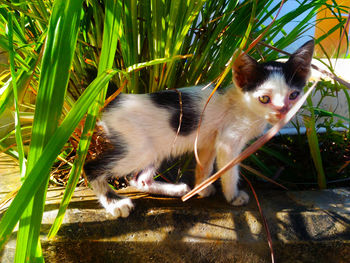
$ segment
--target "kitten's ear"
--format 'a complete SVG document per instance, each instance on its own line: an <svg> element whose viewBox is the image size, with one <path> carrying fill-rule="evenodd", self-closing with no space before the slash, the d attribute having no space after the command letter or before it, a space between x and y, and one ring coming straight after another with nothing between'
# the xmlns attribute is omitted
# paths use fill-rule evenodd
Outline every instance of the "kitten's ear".
<svg viewBox="0 0 350 263"><path fill-rule="evenodd" d="M241 53L234 62L233 67L233 81L237 87L241 88L244 91L248 91L253 90L256 86L256 84L260 82L263 78L263 70L260 64L254 59L248 55L243 53Z"/></svg>
<svg viewBox="0 0 350 263"><path fill-rule="evenodd" d="M314 49L314 40L311 40L307 42L291 55L291 56L287 62L288 67L293 76L297 79L302 80L306 82L309 75L311 71L311 63L313 55Z"/></svg>

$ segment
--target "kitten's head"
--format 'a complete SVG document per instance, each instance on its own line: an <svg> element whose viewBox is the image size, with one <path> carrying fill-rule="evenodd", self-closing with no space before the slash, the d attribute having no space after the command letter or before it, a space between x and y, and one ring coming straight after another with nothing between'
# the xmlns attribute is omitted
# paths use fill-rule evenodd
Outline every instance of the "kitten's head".
<svg viewBox="0 0 350 263"><path fill-rule="evenodd" d="M233 80L235 84L243 93L244 98L249 106L249 108L260 115L272 124L283 118L288 111L297 100L302 92L303 88L306 84L311 71L311 63L314 47L314 41L312 40L307 42L294 53L291 56L288 61L284 63L275 61L264 63L259 63L250 56L243 54L238 57L234 63L233 68Z"/></svg>

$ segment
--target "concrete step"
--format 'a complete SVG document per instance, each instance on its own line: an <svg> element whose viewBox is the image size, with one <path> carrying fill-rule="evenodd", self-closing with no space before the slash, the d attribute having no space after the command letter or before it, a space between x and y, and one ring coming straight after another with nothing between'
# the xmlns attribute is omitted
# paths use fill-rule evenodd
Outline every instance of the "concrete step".
<svg viewBox="0 0 350 263"><path fill-rule="evenodd" d="M63 193L64 188L51 188L48 193L48 199L42 227L42 244L46 262L247 262L271 262L271 257L264 228L260 214L253 198L247 206L239 208L228 206L220 194L206 199L194 198L184 203L180 199L156 197L138 193L131 189L125 189L123 194L133 197L136 208L128 218L114 219L101 208L91 190L86 188L77 188L64 220L64 223L56 238L49 240L45 237L57 213L58 205ZM259 190L258 195L271 232L276 262L350 262L350 188L320 191L291 191ZM1 262L12 262L15 248L15 234L2 253Z"/></svg>

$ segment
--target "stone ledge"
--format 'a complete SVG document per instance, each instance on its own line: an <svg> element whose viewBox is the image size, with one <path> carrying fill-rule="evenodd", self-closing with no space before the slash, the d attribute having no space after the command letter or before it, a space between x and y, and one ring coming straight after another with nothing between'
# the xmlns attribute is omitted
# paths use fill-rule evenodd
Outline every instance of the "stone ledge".
<svg viewBox="0 0 350 263"><path fill-rule="evenodd" d="M175 198L159 198L137 193L129 189L123 193L134 198L136 208L128 218L114 219L101 208L91 190L84 188L77 189L65 217L63 226L54 240L47 240L46 235L57 213L58 205L64 189L55 188L49 190L47 203L42 228L42 242L46 262L270 262L270 254L262 221L254 200L244 207L239 208L228 206L220 195L204 199L194 198L184 203ZM258 194L262 208L270 228L275 254L276 262L350 262L350 189L345 188L330 190L293 192L260 190ZM8 243L0 262L13 262L13 254L15 246L15 239Z"/></svg>

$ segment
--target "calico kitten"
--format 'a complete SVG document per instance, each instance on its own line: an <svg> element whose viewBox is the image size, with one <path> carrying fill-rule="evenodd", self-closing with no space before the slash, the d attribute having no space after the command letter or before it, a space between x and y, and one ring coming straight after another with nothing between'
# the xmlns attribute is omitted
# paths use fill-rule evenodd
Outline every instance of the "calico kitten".
<svg viewBox="0 0 350 263"><path fill-rule="evenodd" d="M107 179L113 176L120 177L130 174L137 175L130 183L145 192L173 196L182 196L190 190L186 184L173 184L157 182L152 179L163 160L192 151L202 110L212 90L197 86L175 90L170 90L149 94L136 95L126 94L119 95L113 104L103 113L102 124L114 148L104 153L103 157L85 165L85 170L87 177L100 201L107 211L117 217L127 217L133 208L133 202L128 198L124 198L116 194L108 185ZM211 174L215 159L219 169L240 153L248 141L262 133L267 123L273 124L285 116L288 111L298 98L308 79L314 46L314 42L311 40L298 49L285 63L275 62L259 63L247 55L240 55L233 64L233 80L234 84L214 94L204 113L199 135L198 146L199 157L203 167L196 167L196 184L200 183ZM239 177L237 166L223 175L221 179L223 194L229 203L236 206L248 203L249 197L245 192L238 189L237 185ZM214 192L214 187L210 186L201 192L200 196L208 196Z"/></svg>

